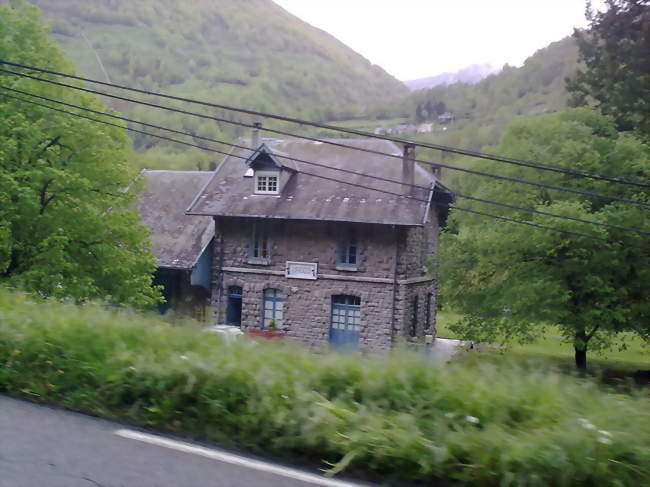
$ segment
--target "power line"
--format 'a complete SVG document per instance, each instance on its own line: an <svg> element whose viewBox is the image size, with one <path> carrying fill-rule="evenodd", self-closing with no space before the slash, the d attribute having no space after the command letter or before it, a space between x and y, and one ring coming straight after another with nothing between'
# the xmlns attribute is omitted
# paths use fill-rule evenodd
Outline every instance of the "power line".
<svg viewBox="0 0 650 487"><path fill-rule="evenodd" d="M407 144L467 156L542 170L566 174L574 176L644 187L650 187L650 183L581 171L561 166L531 162L518 159L510 158L437 144L420 142L396 137L388 137L364 131L304 120L290 117L237 107L203 101L130 87L113 83L101 81L51 70L0 60L0 64L17 67L91 83L148 95L161 97L178 101L260 117L309 126L332 131L383 140L388 140L396 143Z"/></svg>
<svg viewBox="0 0 650 487"><path fill-rule="evenodd" d="M241 149L251 151L250 147L240 145L208 137L196 135L170 128L131 119L121 116L88 108L35 94L25 91L7 87L0 84L0 88L54 103L104 116L169 132ZM453 191L454 195L461 198L520 211L537 214L589 224L633 232L650 236L650 232L630 227L587 220L509 204L466 195ZM404 186L419 188L430 191L430 187L421 185L409 184L396 180L346 169L333 167L285 155L277 154L278 157L316 166L326 169L369 178ZM229 155L236 158L247 159L247 158L229 153L216 151L221 154ZM420 201L424 200L407 195L400 195ZM10 97L22 101L29 102L19 97ZM181 142L174 139L167 139L179 143ZM43 107L50 108L46 105L38 105ZM393 192L389 194L399 195ZM63 113L73 113L65 111ZM203 146L193 146L199 148Z"/></svg>
<svg viewBox="0 0 650 487"><path fill-rule="evenodd" d="M233 154L171 138L150 133L102 120L49 106L43 104L4 93L0 95L26 103L38 106L98 123L107 125L166 140L173 142L190 146L204 150L242 159L248 159L242 156L237 156ZM574 236L586 237L592 239L597 239L611 243L610 240L597 236L550 227L529 222L491 214L482 212L476 210L450 205L453 209L490 217L504 221L523 224L541 229L549 230ZM409 198L428 203L428 200L424 200L401 194L374 188L346 181L328 177L303 171L299 171L299 173L336 182L392 195L399 197ZM437 205L442 205L442 203L433 202Z"/></svg>
<svg viewBox="0 0 650 487"><path fill-rule="evenodd" d="M590 224L610 228L621 230L630 231L640 234L646 235L650 235L650 231L641 230L636 228L607 223L591 221L569 216L557 214L536 209L521 207L501 202L483 199L455 192L453 192L456 197L511 209L521 211L573 221L581 223Z"/></svg>
<svg viewBox="0 0 650 487"><path fill-rule="evenodd" d="M91 121L127 130L144 135L155 137L164 140L232 157L247 160L247 157L240 156L216 149L199 145L173 138L147 132L87 116L68 111L11 95L0 93L0 95L20 101L38 106ZM362 185L348 181L341 180L301 170L300 169L299 173L352 186L358 187L398 197L415 200L424 203L429 203L428 199L424 199L387 190Z"/></svg>
<svg viewBox="0 0 650 487"><path fill-rule="evenodd" d="M650 208L650 203L620 197L603 195L598 193L542 183L468 169L417 159L412 161L436 167L443 167L448 169L510 182L518 183L546 189L566 192L603 200L633 204ZM255 125L223 119L216 117L132 99L99 91L68 84L2 69L0 71L11 74L81 91L109 97L142 105L212 120L255 129ZM321 139L268 128L264 128L266 131L340 147L393 158L401 159L402 156L370 149L348 145L328 139Z"/></svg>
<svg viewBox="0 0 650 487"><path fill-rule="evenodd" d="M0 84L0 88L50 102L108 117L157 129L202 140L245 150L254 151L249 147L209 137L189 133L174 129L132 119L126 117L108 113L50 98L25 91L13 88ZM282 154L274 154L274 156L280 158L328 169L396 184L401 186L405 186L427 190L431 190L429 186L415 184L405 183L401 181L363 173L343 168L338 168ZM17 97L16 99L24 100Z"/></svg>
<svg viewBox="0 0 650 487"><path fill-rule="evenodd" d="M586 237L591 239L595 239L607 242L612 243L609 239L592 235L560 229L555 227L550 227L522 220L514 219L466 208L457 207L454 204L449 207L457 210L475 214L493 218L508 222L521 224L541 229L553 231L579 237Z"/></svg>

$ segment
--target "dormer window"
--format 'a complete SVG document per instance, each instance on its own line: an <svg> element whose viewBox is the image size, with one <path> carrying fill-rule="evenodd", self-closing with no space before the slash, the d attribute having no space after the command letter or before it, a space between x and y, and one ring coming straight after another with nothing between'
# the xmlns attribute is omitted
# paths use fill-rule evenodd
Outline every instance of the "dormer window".
<svg viewBox="0 0 650 487"><path fill-rule="evenodd" d="M255 178L255 192L258 194L278 194L279 182L279 177L277 171L275 174L271 174L260 171L258 171Z"/></svg>
<svg viewBox="0 0 650 487"><path fill-rule="evenodd" d="M260 195L280 195L283 188L292 175L297 170L288 163L282 164L279 159L269 148L264 142L246 161L248 167L243 177L253 177L252 186L251 190L253 194Z"/></svg>

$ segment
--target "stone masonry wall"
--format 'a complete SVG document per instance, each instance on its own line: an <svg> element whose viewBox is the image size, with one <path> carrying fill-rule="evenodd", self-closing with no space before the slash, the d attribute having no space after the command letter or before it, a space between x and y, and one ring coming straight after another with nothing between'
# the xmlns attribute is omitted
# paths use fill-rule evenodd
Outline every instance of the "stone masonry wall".
<svg viewBox="0 0 650 487"><path fill-rule="evenodd" d="M432 280L422 282L409 284L398 286L398 290L396 302L396 324L395 337L408 342L414 342L421 341L426 334L436 336L436 283ZM414 311L414 304L416 295L418 300L417 311L417 315ZM415 336L411 335L415 316ZM429 306L427 304L427 299L430 299Z"/></svg>
<svg viewBox="0 0 650 487"><path fill-rule="evenodd" d="M389 349L391 345L391 313L393 294L393 284L363 283L323 279L313 281L288 279L283 276L246 274L234 272L224 272L224 290L233 285L241 286L243 290L242 317L242 329L261 328L263 313L263 290L269 288L279 289L284 295L283 311L284 319L281 329L288 338L297 340L313 348L327 347L329 340L332 296L340 294L352 295L360 298L361 312L360 349Z"/></svg>
<svg viewBox="0 0 650 487"><path fill-rule="evenodd" d="M269 221L258 223L251 219L221 219L216 226L216 233L224 235L223 256L224 266L285 272L285 261L314 262L318 263L318 273L364 276L393 279L395 252L394 248L395 232L391 227L379 225L355 225L342 223L289 221L285 220ZM358 271L344 271L336 269L336 254L339 241L349 231L355 232L360 248ZM249 247L254 223L259 231L267 233L271 242L270 263L266 265L249 263Z"/></svg>
<svg viewBox="0 0 650 487"><path fill-rule="evenodd" d="M283 220L256 222L252 219L217 219L214 253L214 275L212 299L215 323L224 323L228 287L235 285L243 287L242 314L242 329L261 327L264 288L276 288L284 293L284 330L289 338L298 340L312 347L326 346L329 342L332 296L339 294L358 296L361 301L360 348L365 349L388 349L394 344L396 336L414 342L409 332L413 314L413 295L419 295L416 341L425 335L427 293L432 293L429 317L430 329L427 333L435 333L435 283L427 277L423 270L436 244L437 230L437 218L433 210L429 222L422 228L396 228L385 225L357 225L327 222L303 222ZM358 269L354 271L337 269L336 262L337 247L341 237L350 231L354 231L359 245ZM259 231L268 233L271 251L269 265L249 263L249 247L254 223ZM317 262L319 278L315 280L289 279L284 276L286 261ZM396 269L399 283L396 287L394 280ZM399 254L396 265L397 249Z"/></svg>

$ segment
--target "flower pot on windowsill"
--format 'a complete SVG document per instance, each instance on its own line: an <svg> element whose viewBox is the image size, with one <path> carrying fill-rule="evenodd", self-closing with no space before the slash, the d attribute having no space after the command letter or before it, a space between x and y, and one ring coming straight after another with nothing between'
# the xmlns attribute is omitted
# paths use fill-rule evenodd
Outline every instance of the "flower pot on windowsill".
<svg viewBox="0 0 650 487"><path fill-rule="evenodd" d="M285 334L281 331L268 329L252 329L248 332L251 336L270 340L282 340Z"/></svg>

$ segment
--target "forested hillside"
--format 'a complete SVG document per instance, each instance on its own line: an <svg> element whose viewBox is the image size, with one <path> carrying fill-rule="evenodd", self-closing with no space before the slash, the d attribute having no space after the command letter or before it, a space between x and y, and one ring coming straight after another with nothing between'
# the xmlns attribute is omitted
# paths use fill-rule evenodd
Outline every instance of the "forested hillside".
<svg viewBox="0 0 650 487"><path fill-rule="evenodd" d="M517 117L556 112L566 107L569 96L566 90L565 78L576 74L578 50L574 39L568 37L534 53L520 68L505 66L499 74L489 76L476 84L457 83L437 86L431 89L414 92L405 100L391 103L374 113L377 118L409 117L412 122L434 122L433 132L418 137L437 143L478 150L484 146L497 144L507 125ZM448 111L454 118L442 124L437 117Z"/></svg>
<svg viewBox="0 0 650 487"><path fill-rule="evenodd" d="M403 84L325 32L313 27L290 14L269 0L193 0L189 2L165 0L30 0L44 11L46 21L52 26L54 39L61 45L83 75L122 84L266 111L294 115L313 120L329 120L354 116L366 112L380 101L405 96L408 91ZM114 104L121 111L134 112L139 119L160 121L199 135L231 138L238 134L231 126L218 126L214 123ZM148 165L178 165L178 158L159 148L149 155ZM136 148L141 151L156 142L136 137Z"/></svg>

